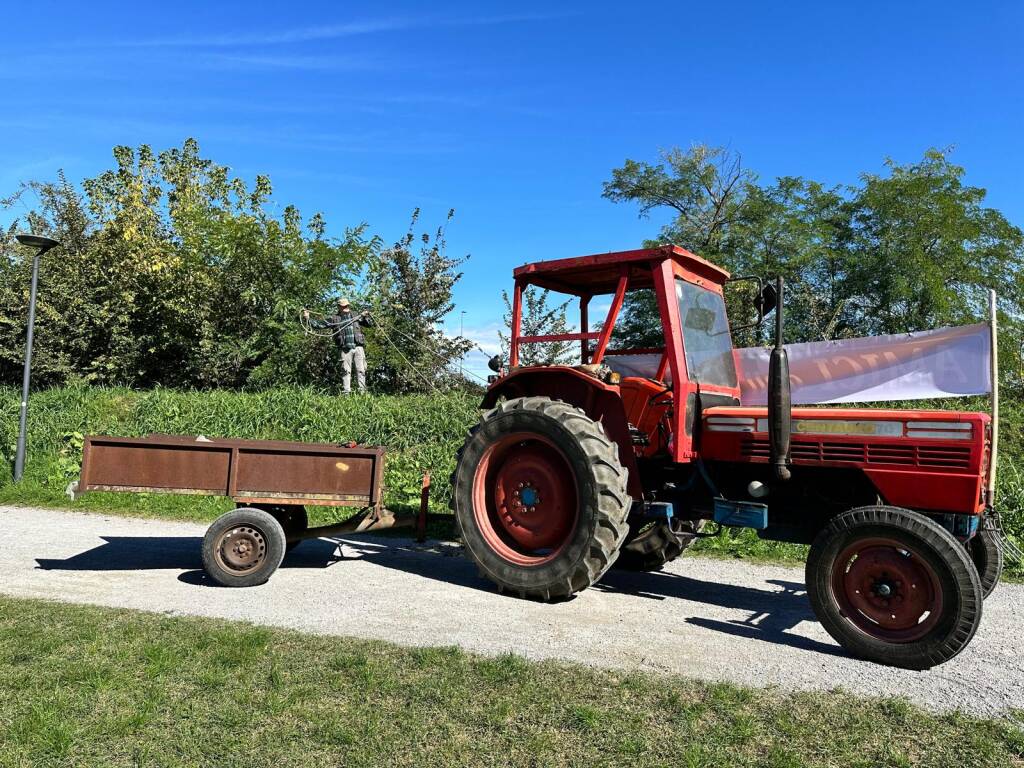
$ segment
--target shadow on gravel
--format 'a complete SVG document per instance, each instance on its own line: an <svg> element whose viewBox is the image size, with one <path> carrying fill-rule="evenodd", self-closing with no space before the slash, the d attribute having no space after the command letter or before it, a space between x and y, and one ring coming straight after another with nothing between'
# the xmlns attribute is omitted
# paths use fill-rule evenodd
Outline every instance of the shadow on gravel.
<svg viewBox="0 0 1024 768"><path fill-rule="evenodd" d="M118 537L103 537L104 544L65 559L37 558L37 568L44 570L94 571L133 570L157 570L164 569L185 570L202 569L201 552L201 537L151 536L136 536ZM337 543L327 540L316 539L307 541L285 556L281 568L325 568L340 560L336 555Z"/></svg>
<svg viewBox="0 0 1024 768"><path fill-rule="evenodd" d="M722 621L695 616L686 617L686 622L692 625L737 636L834 655L845 655L839 647L791 633L792 629L804 621L816 621L806 595L806 589L803 583L773 579L766 580L763 584L775 586L779 589L766 589L703 581L681 575L662 572L641 573L611 570L594 588L606 592L627 594L658 600L672 598L748 612L750 616L743 620Z"/></svg>
<svg viewBox="0 0 1024 768"><path fill-rule="evenodd" d="M776 589L714 583L665 572L642 573L612 570L592 589L607 593L625 594L655 600L671 599L713 605L748 613L745 620L721 621L691 615L685 621L696 626L737 636L829 654L841 654L839 648L789 632L802 621L814 621L803 583L768 579L764 584ZM492 583L479 576L475 565L462 555L460 546L432 542L422 545L407 541L368 536L307 540L285 556L281 568L324 568L358 559L383 567L451 584L493 593L497 591ZM201 537L104 537L104 544L65 559L36 559L40 570L100 571L165 569L185 571L177 579L194 586L216 586L203 571L200 552Z"/></svg>

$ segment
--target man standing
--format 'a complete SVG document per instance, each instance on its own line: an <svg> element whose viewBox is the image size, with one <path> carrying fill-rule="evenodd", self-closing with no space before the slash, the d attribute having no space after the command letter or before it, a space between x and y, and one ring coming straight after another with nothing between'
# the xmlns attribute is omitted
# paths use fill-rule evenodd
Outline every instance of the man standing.
<svg viewBox="0 0 1024 768"><path fill-rule="evenodd" d="M343 394L347 395L351 393L351 375L354 366L356 374L357 391L366 392L366 373L365 340L362 328L371 326L372 322L367 311L357 315L352 312L350 302L345 298L339 298L337 306L337 313L328 317L324 322L310 323L313 327L331 330L333 339L340 352L343 376L342 380ZM303 317L310 322L310 311L303 309Z"/></svg>

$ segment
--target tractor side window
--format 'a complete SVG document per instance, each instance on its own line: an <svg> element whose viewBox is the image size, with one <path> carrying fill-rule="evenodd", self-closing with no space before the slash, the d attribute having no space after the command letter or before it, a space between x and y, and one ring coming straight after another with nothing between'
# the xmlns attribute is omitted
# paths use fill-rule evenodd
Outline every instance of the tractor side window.
<svg viewBox="0 0 1024 768"><path fill-rule="evenodd" d="M682 327L684 349L689 380L701 383L732 387L737 386L737 377L724 300L722 296L685 281L676 279L676 290Z"/></svg>

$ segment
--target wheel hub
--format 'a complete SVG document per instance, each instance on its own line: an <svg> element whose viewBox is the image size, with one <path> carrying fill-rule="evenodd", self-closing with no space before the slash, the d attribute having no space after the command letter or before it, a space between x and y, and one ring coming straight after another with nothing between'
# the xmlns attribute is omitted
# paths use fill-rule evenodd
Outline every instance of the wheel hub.
<svg viewBox="0 0 1024 768"><path fill-rule="evenodd" d="M833 593L844 616L861 630L872 636L892 642L910 642L924 636L938 620L942 606L941 590L936 575L926 561L897 541L884 539L870 539L850 544L837 559L832 579Z"/></svg>
<svg viewBox="0 0 1024 768"><path fill-rule="evenodd" d="M474 508L479 520L482 534L494 550L510 561L519 564L537 564L554 557L571 535L578 515L576 485L572 470L562 453L544 436L520 432L491 447L481 460L474 483Z"/></svg>
<svg viewBox="0 0 1024 768"><path fill-rule="evenodd" d="M241 526L230 530L223 534L217 548L221 561L227 568L237 571L245 571L253 569L262 563L266 556L267 543L263 532L252 526Z"/></svg>

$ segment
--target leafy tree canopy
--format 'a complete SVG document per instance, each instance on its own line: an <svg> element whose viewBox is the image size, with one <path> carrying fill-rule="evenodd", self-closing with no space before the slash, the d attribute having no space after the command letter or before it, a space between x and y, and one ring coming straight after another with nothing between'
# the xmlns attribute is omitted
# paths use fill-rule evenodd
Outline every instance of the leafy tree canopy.
<svg viewBox="0 0 1024 768"><path fill-rule="evenodd" d="M363 293L395 329L413 336L450 363L466 343L441 337L434 324L451 311L451 294L460 261L444 257L442 242L426 243L419 256L412 256L413 235L384 251L379 238L367 236L365 223L345 229L339 237L328 237L326 220L318 213L305 220L295 207L274 202L270 180L260 174L250 184L201 154L196 140L188 139L183 145L157 154L148 146L114 148L114 167L75 186L61 174L56 183L28 182L0 205L28 210L0 239L0 381L20 381L31 258L14 240L14 231L27 230L57 238L64 247L48 256L41 270L33 379L44 386L78 378L100 384L193 387L263 387L284 384L336 385L340 375L337 352L329 339L307 335L297 320L302 307L331 307L338 296ZM444 364L428 355L386 347L373 356L377 385L392 392L425 387ZM427 368L425 377L404 366L402 351Z"/></svg>
<svg viewBox="0 0 1024 768"><path fill-rule="evenodd" d="M786 280L788 341L797 341L912 331L984 318L987 288L996 288L1009 333L1007 344L1018 338L1024 300L1024 234L998 211L984 206L986 190L964 184L964 169L950 162L949 151L929 150L919 162L903 165L888 159L884 174L863 174L857 185L829 187L799 177L782 177L767 185L742 166L739 156L729 150L699 145L687 150L669 149L657 164L627 160L603 187L607 200L638 203L642 217L654 211L669 211L672 217L652 244L673 242L717 263L736 275L784 276ZM650 327L653 303L638 294L626 304L623 342L644 342L638 330ZM743 316L739 283L730 300L732 316ZM756 336L735 339L737 343L756 343Z"/></svg>

